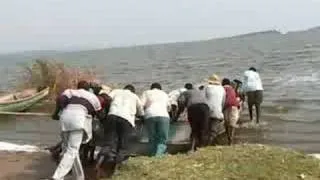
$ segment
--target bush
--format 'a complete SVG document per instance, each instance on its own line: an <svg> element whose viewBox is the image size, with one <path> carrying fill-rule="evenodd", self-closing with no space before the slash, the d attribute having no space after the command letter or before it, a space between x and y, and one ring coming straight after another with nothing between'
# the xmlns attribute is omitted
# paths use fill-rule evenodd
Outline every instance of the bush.
<svg viewBox="0 0 320 180"><path fill-rule="evenodd" d="M97 72L95 69L91 68L84 69L80 68L69 67L62 63L51 60L42 59L38 59L30 66L26 66L24 67L20 78L18 82L18 88L39 88L50 87L50 97L55 98L57 94L59 94L68 88L75 88L77 84L80 80L95 81L97 80Z"/></svg>

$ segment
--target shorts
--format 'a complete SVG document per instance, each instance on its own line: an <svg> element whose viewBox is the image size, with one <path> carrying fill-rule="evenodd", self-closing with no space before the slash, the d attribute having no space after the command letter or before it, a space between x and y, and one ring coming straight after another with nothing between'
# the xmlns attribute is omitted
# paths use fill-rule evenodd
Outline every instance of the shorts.
<svg viewBox="0 0 320 180"><path fill-rule="evenodd" d="M247 92L247 95L248 105L260 105L262 103L263 99L263 92L262 90L259 90L255 91L251 91Z"/></svg>
<svg viewBox="0 0 320 180"><path fill-rule="evenodd" d="M239 119L239 111L238 107L234 106L233 106L226 108L224 111L224 115L225 123L230 126L236 128L238 127L237 123Z"/></svg>

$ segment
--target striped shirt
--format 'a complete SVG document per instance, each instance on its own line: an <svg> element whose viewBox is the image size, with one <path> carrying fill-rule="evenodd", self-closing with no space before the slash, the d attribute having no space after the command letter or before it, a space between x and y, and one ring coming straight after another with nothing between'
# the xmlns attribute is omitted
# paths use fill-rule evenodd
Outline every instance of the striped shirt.
<svg viewBox="0 0 320 180"><path fill-rule="evenodd" d="M92 116L96 112L101 110L101 105L99 100L97 96L90 92L83 89L76 89L78 90L70 89L66 89L62 94L62 99L66 102L62 102L64 105L60 118L61 128L62 131L68 131L79 130L83 129L85 133L85 142L87 142L91 139L92 135Z"/></svg>

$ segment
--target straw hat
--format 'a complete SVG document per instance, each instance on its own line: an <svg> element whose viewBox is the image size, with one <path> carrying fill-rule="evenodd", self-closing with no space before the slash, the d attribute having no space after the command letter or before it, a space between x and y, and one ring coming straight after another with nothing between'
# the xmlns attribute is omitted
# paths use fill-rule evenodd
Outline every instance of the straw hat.
<svg viewBox="0 0 320 180"><path fill-rule="evenodd" d="M99 94L104 94L102 93L109 94L112 90L112 88L106 85L101 85L102 88Z"/></svg>
<svg viewBox="0 0 320 180"><path fill-rule="evenodd" d="M205 80L210 84L214 84L221 85L221 81L219 76L215 74L211 75L208 79Z"/></svg>

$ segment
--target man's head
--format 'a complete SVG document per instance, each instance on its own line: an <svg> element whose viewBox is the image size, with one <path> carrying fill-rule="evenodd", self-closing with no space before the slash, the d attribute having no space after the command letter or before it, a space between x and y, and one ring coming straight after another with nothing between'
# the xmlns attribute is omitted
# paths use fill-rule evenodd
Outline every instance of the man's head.
<svg viewBox="0 0 320 180"><path fill-rule="evenodd" d="M242 82L240 80L236 79L234 79L233 82L235 86L236 89L242 86Z"/></svg>
<svg viewBox="0 0 320 180"><path fill-rule="evenodd" d="M236 79L232 80L237 84L240 84L241 86L242 82L240 80Z"/></svg>
<svg viewBox="0 0 320 180"><path fill-rule="evenodd" d="M135 87L133 85L129 84L128 86L127 84L124 88L124 89L129 90L133 93L135 93Z"/></svg>
<svg viewBox="0 0 320 180"><path fill-rule="evenodd" d="M236 79L233 80L233 81L237 86L241 86L242 84L242 82L240 80Z"/></svg>
<svg viewBox="0 0 320 180"><path fill-rule="evenodd" d="M77 89L83 89L88 91L90 88L90 86L88 82L84 80L80 80L82 81L79 81L77 85Z"/></svg>
<svg viewBox="0 0 320 180"><path fill-rule="evenodd" d="M252 71L256 72L257 71L256 68L252 67L250 67L249 70Z"/></svg>
<svg viewBox="0 0 320 180"><path fill-rule="evenodd" d="M204 85L200 85L202 86L199 86L199 90L203 90L204 89Z"/></svg>
<svg viewBox="0 0 320 180"><path fill-rule="evenodd" d="M189 90L193 89L193 85L190 83L186 83L184 87L185 88L188 90Z"/></svg>
<svg viewBox="0 0 320 180"><path fill-rule="evenodd" d="M229 79L228 78L224 78L222 81L222 85L224 86L225 85L231 85L231 83Z"/></svg>
<svg viewBox="0 0 320 180"><path fill-rule="evenodd" d="M153 83L152 85L151 83L151 88L149 89L157 89L161 90L162 88L160 84L158 83Z"/></svg>

